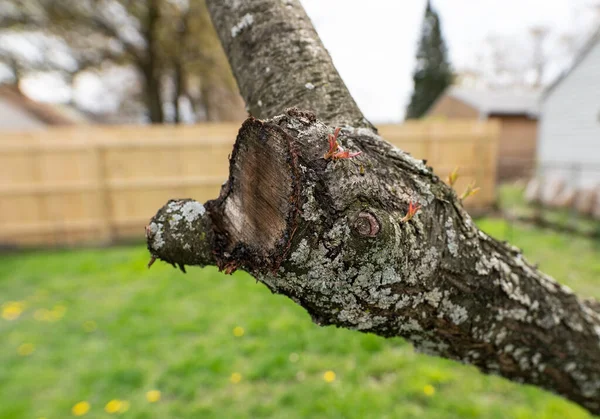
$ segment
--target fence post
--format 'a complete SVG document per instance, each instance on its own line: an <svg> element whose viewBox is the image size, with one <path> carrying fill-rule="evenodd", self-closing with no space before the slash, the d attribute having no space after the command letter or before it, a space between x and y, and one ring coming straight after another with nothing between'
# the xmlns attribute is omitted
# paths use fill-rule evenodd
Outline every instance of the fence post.
<svg viewBox="0 0 600 419"><path fill-rule="evenodd" d="M434 142L434 131L431 122L428 121L424 127L425 141L425 149L424 158L427 159L427 166L435 167L437 164L438 155L439 141Z"/></svg>
<svg viewBox="0 0 600 419"><path fill-rule="evenodd" d="M110 199L110 189L107 178L108 176L106 165L106 151L101 143L95 141L90 144L95 172L95 185L100 222L99 235L99 241L106 244L113 242L115 238L115 234L112 217L112 211Z"/></svg>
<svg viewBox="0 0 600 419"><path fill-rule="evenodd" d="M41 148L42 140L37 136L30 150L30 154L32 166L33 180L38 188L35 192L31 193L35 199L38 211L37 212L37 220L40 224L47 223L52 223L55 217L51 217L48 208L48 196L44 189L45 179L43 172L43 153ZM58 237L57 237L61 232L53 230L47 236L56 243L60 241ZM37 235L34 240L38 240L41 238Z"/></svg>
<svg viewBox="0 0 600 419"><path fill-rule="evenodd" d="M475 171L475 177L474 181L476 186L484 189L487 185L484 184L485 176L485 167L488 163L488 159L485 150L486 140L489 141L490 139L488 136L489 125L481 125L481 122L477 122L478 126L476 128L478 132L476 136L474 144L475 146L475 155L478 162Z"/></svg>
<svg viewBox="0 0 600 419"><path fill-rule="evenodd" d="M499 145L499 140L501 129L501 122L498 120L490 120L486 125L486 135L483 136L482 141L483 145L482 146L484 154L486 157L486 164L481 163L480 167L481 169L479 182L481 188L485 187L493 189L493 197L492 201L494 206L498 208L498 172L500 156L498 151ZM484 185L486 178L486 172L487 176L488 184Z"/></svg>

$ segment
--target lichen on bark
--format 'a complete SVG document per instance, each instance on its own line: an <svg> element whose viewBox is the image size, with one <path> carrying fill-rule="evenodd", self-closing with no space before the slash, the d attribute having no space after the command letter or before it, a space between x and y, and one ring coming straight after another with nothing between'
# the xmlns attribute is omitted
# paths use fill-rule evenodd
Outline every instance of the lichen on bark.
<svg viewBox="0 0 600 419"><path fill-rule="evenodd" d="M228 273L244 268L274 292L286 295L305 308L317 324L344 327L385 336L401 336L413 342L417 350L475 365L483 371L498 374L512 380L536 385L558 393L595 413L600 413L600 304L580 298L527 262L518 248L497 241L477 229L452 189L440 180L427 165L382 140L356 106L298 0L207 0L208 7L252 116L241 127L230 161L230 176L219 197L201 206L188 200L170 201L155 215L146 231L151 256L179 266L215 264ZM351 159L327 159L328 135L341 126L340 144L346 150L363 153ZM413 217L405 217L411 207L422 207ZM313 111L286 110L290 105Z"/></svg>
<svg viewBox="0 0 600 419"><path fill-rule="evenodd" d="M565 395L594 412L600 393L600 315L590 305L528 263L517 248L499 242L479 231L461 206L455 192L437 178L430 169L368 130L346 127L341 130L340 142L346 148L363 152L352 159L329 160L322 157L328 149L327 136L334 130L309 113L292 109L268 121L249 118L241 127L230 163L230 177L218 199L205 203L206 213L192 221L184 215L189 201L170 202L151 224L163 226L149 238L153 254L170 262L203 265L211 261L227 272L244 268L273 292L286 295L305 308L317 324L339 326L385 336L401 336L413 342L418 351L472 364L486 372L497 373L513 380L537 385ZM189 230L198 233L195 223L210 228L202 248L211 252L200 256L198 261L190 260L198 254L189 251L178 258L187 243L156 245L166 239L198 240L177 232ZM421 202L422 208L407 222L404 216L412 202ZM160 252L163 248L178 249L164 258Z"/></svg>

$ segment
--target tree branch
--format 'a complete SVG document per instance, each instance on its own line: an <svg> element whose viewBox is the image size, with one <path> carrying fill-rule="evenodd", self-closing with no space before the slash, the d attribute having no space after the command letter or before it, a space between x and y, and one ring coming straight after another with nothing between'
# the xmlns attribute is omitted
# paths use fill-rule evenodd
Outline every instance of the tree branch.
<svg viewBox="0 0 600 419"><path fill-rule="evenodd" d="M300 3L295 0L281 2L270 0L236 1L206 0L212 19L250 113L257 118L267 118L279 115L284 108L296 107L313 111L324 121L335 126L372 126L364 117L337 72L328 53L324 47Z"/></svg>
<svg viewBox="0 0 600 419"><path fill-rule="evenodd" d="M146 228L146 237L148 244L148 249L154 258L158 258L175 266L179 265L181 270L185 271L185 265L195 265L200 266L215 265L216 261L211 250L211 245L214 240L210 218L203 205L193 200L170 200L164 207L160 209ZM153 259L149 265L153 264Z"/></svg>
<svg viewBox="0 0 600 419"><path fill-rule="evenodd" d="M141 63L147 61L147 53L131 43L122 37L115 28L105 21L99 14L92 15L89 20L90 25L108 37L114 39L119 42L136 63Z"/></svg>
<svg viewBox="0 0 600 419"><path fill-rule="evenodd" d="M229 273L239 268L248 271L274 292L286 295L305 308L318 325L335 325L388 337L401 336L413 342L417 350L472 364L486 372L498 374L514 381L532 384L556 392L596 413L600 413L600 314L597 303L584 301L528 263L517 248L502 244L477 229L452 189L443 183L427 166L382 140L364 121L345 89L335 91L340 107L332 108L326 85L308 92L313 110L325 114L326 122L318 121L313 113L291 109L266 121L249 118L240 129L230 161L230 176L219 197L202 205L193 201L171 201L157 213L147 230L151 255L174 264L215 265ZM310 58L318 39L307 20L280 21L276 10L283 7L282 16L300 10L297 1L287 1L288 8L279 0L230 1L225 2L230 15L222 18L220 7L208 1L222 39L235 43L245 32L251 55L242 45L226 47L246 99L267 90L274 94L258 112L263 116L277 113L277 104L306 104L307 96L286 94L298 91L299 79L291 69L298 64L299 72L326 77L331 85L344 86L328 60ZM326 159L331 124L359 124L343 128L339 141L346 151L363 153L353 158ZM282 46L300 33L315 39L299 46L303 63L280 64L290 57ZM270 79L276 89L262 80L267 65L286 67L285 72ZM256 39L267 45L254 45L250 31L265 32L271 22L270 36ZM219 19L240 23L247 14L254 16L251 25L224 25ZM422 208L410 220L406 213L417 204ZM248 61L247 74L241 74L243 63ZM256 54L261 58L262 72L257 67Z"/></svg>

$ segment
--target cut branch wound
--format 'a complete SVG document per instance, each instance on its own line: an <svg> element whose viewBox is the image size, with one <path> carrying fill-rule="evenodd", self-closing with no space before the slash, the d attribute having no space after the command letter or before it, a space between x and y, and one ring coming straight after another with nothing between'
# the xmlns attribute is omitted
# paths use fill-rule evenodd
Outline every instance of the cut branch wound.
<svg viewBox="0 0 600 419"><path fill-rule="evenodd" d="M596 308L537 270L524 259L518 249L502 244L479 231L461 207L455 192L436 177L423 163L383 141L369 129L344 127L338 137L347 148L363 152L352 159L329 160L323 157L330 148L328 140L334 129L317 120L313 114L292 109L268 121L249 118L241 127L230 162L230 176L217 199L203 205L187 200L169 202L150 222L148 240L152 256L181 266L214 264L229 273L239 268L248 271L275 293L285 294L306 309L318 325L334 325L388 336L401 336L413 342L417 350L472 364L484 371L502 375L512 380L537 385L559 393L596 413L600 412L600 315Z"/></svg>

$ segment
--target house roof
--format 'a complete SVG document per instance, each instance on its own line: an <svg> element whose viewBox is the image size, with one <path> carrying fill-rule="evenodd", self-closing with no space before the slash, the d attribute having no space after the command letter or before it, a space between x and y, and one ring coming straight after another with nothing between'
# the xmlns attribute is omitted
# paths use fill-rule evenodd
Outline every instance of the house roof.
<svg viewBox="0 0 600 419"><path fill-rule="evenodd" d="M585 59L589 54L596 46L600 45L600 26L592 35L584 45L575 57L570 67L559 75L552 84L549 85L544 91L541 97L541 100L545 100L563 80L567 78Z"/></svg>
<svg viewBox="0 0 600 419"><path fill-rule="evenodd" d="M448 90L448 95L473 107L486 116L491 115L525 115L536 118L539 114L539 104L540 92L536 90L522 90L510 91L485 89L473 89L454 86Z"/></svg>
<svg viewBox="0 0 600 419"><path fill-rule="evenodd" d="M0 97L25 111L42 122L49 125L70 125L87 123L88 119L81 113L71 107L59 104L44 103L35 101L29 98L19 91L18 87L11 85L0 85Z"/></svg>

